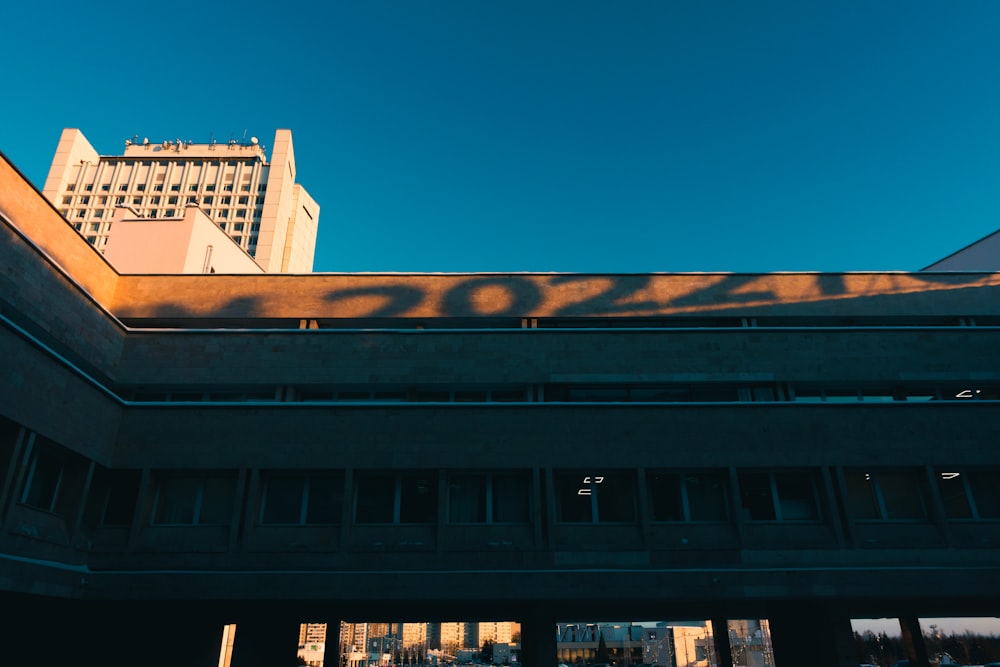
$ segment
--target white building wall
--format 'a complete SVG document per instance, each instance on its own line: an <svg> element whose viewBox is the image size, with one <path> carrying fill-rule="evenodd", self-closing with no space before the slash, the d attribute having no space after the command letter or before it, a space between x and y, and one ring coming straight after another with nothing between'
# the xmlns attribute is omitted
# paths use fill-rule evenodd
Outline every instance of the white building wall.
<svg viewBox="0 0 1000 667"><path fill-rule="evenodd" d="M128 274L224 273L233 274L262 273L261 267L201 211L196 206L189 206L182 218L152 220L135 216L128 208L117 208L104 252L106 258L119 273Z"/></svg>

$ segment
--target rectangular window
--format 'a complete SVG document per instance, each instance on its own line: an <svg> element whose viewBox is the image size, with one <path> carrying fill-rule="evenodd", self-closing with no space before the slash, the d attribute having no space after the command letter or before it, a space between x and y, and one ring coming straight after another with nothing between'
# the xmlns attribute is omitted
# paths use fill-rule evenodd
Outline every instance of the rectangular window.
<svg viewBox="0 0 1000 667"><path fill-rule="evenodd" d="M338 474L323 474L295 475L284 473L276 473L266 476L261 511L261 524L304 525L331 525L340 523L343 504L343 476Z"/></svg>
<svg viewBox="0 0 1000 667"><path fill-rule="evenodd" d="M213 184L209 184L205 186L205 191L208 192L214 192L215 190L215 185Z"/></svg>
<svg viewBox="0 0 1000 667"><path fill-rule="evenodd" d="M561 472L554 475L557 504L557 521L572 523L622 523L635 521L636 516L634 479L630 473L614 473L590 474L579 472Z"/></svg>
<svg viewBox="0 0 1000 667"><path fill-rule="evenodd" d="M153 514L153 523L161 525L227 525L232 519L235 497L236 479L231 477L166 476L158 481L157 490Z"/></svg>
<svg viewBox="0 0 1000 667"><path fill-rule="evenodd" d="M678 522L682 521L705 522L725 522L729 518L726 488L726 476L724 472L707 471L682 473L660 472L650 472L647 478L647 488L649 496L651 513L653 521Z"/></svg>
<svg viewBox="0 0 1000 667"><path fill-rule="evenodd" d="M946 471L937 473L938 485L944 505L946 516L950 519L966 519L979 520L1000 518L1000 471L992 470L973 470L969 471Z"/></svg>
<svg viewBox="0 0 1000 667"><path fill-rule="evenodd" d="M355 522L359 524L371 523L430 524L437 522L437 476L435 472L393 474L359 474L356 484L355 497Z"/></svg>
<svg viewBox="0 0 1000 667"><path fill-rule="evenodd" d="M207 196L203 198L203 204L208 205L212 205L213 203L214 198L211 196Z"/></svg>
<svg viewBox="0 0 1000 667"><path fill-rule="evenodd" d="M176 196L170 196L168 199L168 205L177 205L178 203L178 197Z"/></svg>
<svg viewBox="0 0 1000 667"><path fill-rule="evenodd" d="M530 476L526 473L460 473L449 475L449 523L526 523L529 519L530 493Z"/></svg>
<svg viewBox="0 0 1000 667"><path fill-rule="evenodd" d="M248 205L249 199L247 196L241 196L239 197L238 198L238 204L243 205Z"/></svg>
<svg viewBox="0 0 1000 667"><path fill-rule="evenodd" d="M859 520L913 520L926 518L926 513L920 481L920 476L918 470L887 470L875 471L852 470L844 472L848 508L852 517Z"/></svg>
<svg viewBox="0 0 1000 667"><path fill-rule="evenodd" d="M738 477L740 489L741 506L747 519L751 521L819 521L819 514L816 488L814 478L808 471L790 472L777 473L769 472L758 473L742 472Z"/></svg>
<svg viewBox="0 0 1000 667"><path fill-rule="evenodd" d="M197 188L197 184L193 184L189 186L189 191L192 192L197 192L198 186Z"/></svg>
<svg viewBox="0 0 1000 667"><path fill-rule="evenodd" d="M55 512L65 472L63 462L47 451L39 450L33 454L29 465L27 477L21 499L23 504L49 512Z"/></svg>
<svg viewBox="0 0 1000 667"><path fill-rule="evenodd" d="M72 197L68 196L64 196L66 197L63 197L62 202L64 205L70 205L72 202Z"/></svg>
<svg viewBox="0 0 1000 667"><path fill-rule="evenodd" d="M111 470L98 466L95 470L87 511L88 524L108 527L129 527L132 522L139 494L141 471L130 469L119 469Z"/></svg>
<svg viewBox="0 0 1000 667"><path fill-rule="evenodd" d="M50 441L40 436L36 436L36 446L32 453L20 497L20 503L64 517L72 516L81 501L88 463L83 459L72 454Z"/></svg>
<svg viewBox="0 0 1000 667"><path fill-rule="evenodd" d="M136 189L136 191L140 192L144 192L145 190L145 184L139 183L141 184L137 184Z"/></svg>
<svg viewBox="0 0 1000 667"><path fill-rule="evenodd" d="M170 191L175 192L179 192L180 190L180 185L178 184L174 184L170 186Z"/></svg>

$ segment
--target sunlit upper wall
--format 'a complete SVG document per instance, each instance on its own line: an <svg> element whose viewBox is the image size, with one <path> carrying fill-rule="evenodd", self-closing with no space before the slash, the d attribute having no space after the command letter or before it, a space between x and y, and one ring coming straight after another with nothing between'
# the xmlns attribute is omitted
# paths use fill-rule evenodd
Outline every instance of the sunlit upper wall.
<svg viewBox="0 0 1000 667"><path fill-rule="evenodd" d="M865 316L918 315L943 315L970 316L996 314L1000 295L1000 274L929 274L911 273L791 274L658 274L636 275L552 274L327 274L235 277L219 276L122 276L112 310L121 317L349 318L540 317L639 317L709 315L752 317L768 315L821 317L835 315Z"/></svg>
<svg viewBox="0 0 1000 667"><path fill-rule="evenodd" d="M157 275L119 276L96 250L77 234L5 158L0 161L0 213L104 307L122 318L193 317L280 318L604 317L642 317L708 315L754 317L766 315L823 316L957 315L961 316L996 315L1000 296L1000 273L919 272L911 273L625 274L272 274L251 276Z"/></svg>

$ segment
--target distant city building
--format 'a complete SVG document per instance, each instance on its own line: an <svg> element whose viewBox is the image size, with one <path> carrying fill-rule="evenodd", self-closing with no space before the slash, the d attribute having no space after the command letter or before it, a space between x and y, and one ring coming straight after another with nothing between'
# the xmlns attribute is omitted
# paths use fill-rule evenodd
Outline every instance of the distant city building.
<svg viewBox="0 0 1000 667"><path fill-rule="evenodd" d="M124 152L119 155L99 155L80 130L68 128L63 131L42 192L72 226L93 245L103 251L111 238L116 207L128 206L135 218L166 219L184 218L186 206L197 206L267 272L307 273L312 271L320 207L296 180L296 164L290 130L277 129L269 161L257 138L236 142L197 144L181 140L151 141L147 138L127 140Z"/></svg>

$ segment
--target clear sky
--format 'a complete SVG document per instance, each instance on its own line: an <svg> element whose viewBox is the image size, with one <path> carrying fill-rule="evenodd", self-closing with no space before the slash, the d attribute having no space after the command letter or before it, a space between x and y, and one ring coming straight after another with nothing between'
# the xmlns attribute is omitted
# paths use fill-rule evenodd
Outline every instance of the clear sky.
<svg viewBox="0 0 1000 667"><path fill-rule="evenodd" d="M79 127L100 153L120 153L125 138L226 140L254 134L269 146L276 127L292 128L300 180L322 207L316 269L330 271L565 271L598 272L918 269L1000 228L1000 1L985 1L619 0L326 0L322 2L53 2L9 2L4 11L5 66L0 70L0 149L40 188L62 127Z"/></svg>

